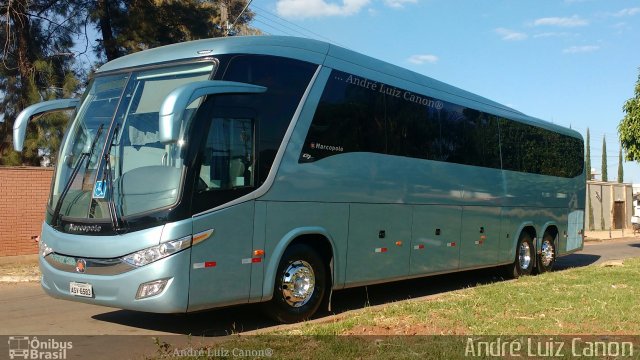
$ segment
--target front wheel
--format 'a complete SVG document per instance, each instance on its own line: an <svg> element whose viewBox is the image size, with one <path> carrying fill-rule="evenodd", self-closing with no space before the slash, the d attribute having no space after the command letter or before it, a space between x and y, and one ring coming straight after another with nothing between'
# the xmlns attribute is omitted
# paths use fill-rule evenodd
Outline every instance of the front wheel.
<svg viewBox="0 0 640 360"><path fill-rule="evenodd" d="M542 242L540 246L540 253L538 257L537 266L537 273L545 273L543 272L551 271L554 265L556 257L556 252L554 238L549 234L545 234L543 238Z"/></svg>
<svg viewBox="0 0 640 360"><path fill-rule="evenodd" d="M265 305L265 309L268 316L279 322L286 323L293 323L309 319L316 311L320 305L326 291L327 282L326 275L326 269L322 260L312 248L303 244L294 244L285 251L277 270L273 296L272 300Z"/></svg>
<svg viewBox="0 0 640 360"><path fill-rule="evenodd" d="M526 232L523 232L520 236L516 249L515 259L514 262L506 267L506 276L509 278L517 278L521 276L529 275L532 273L534 262L534 249L533 242L530 235Z"/></svg>

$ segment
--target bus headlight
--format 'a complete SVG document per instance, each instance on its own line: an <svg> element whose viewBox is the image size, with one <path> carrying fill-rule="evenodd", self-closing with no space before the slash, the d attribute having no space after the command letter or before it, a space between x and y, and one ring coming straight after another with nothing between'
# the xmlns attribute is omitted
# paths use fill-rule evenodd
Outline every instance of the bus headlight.
<svg viewBox="0 0 640 360"><path fill-rule="evenodd" d="M191 235L177 240L166 242L156 246L141 250L137 252L125 256L121 259L129 264L138 267L146 265L171 255L191 246Z"/></svg>

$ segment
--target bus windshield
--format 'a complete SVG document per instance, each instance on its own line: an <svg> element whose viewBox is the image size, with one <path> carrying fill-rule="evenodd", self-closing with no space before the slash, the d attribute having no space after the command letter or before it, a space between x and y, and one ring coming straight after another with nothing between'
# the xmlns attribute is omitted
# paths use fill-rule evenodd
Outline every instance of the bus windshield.
<svg viewBox="0 0 640 360"><path fill-rule="evenodd" d="M174 89L189 82L209 79L213 71L213 63L207 62L95 77L90 83L73 122L63 143L50 197L49 207L58 209L54 214L54 223L56 216L77 219L109 220L116 216L128 216L168 207L177 202L181 184L183 164L184 131L188 122L195 112L201 99L196 100L188 106L181 132L181 140L174 144L162 144L159 140L159 109L164 98Z"/></svg>

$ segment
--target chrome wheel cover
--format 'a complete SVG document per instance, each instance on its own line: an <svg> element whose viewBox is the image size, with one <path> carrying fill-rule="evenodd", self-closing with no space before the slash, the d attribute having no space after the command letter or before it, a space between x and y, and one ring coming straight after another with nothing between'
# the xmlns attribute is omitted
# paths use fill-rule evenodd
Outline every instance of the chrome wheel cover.
<svg viewBox="0 0 640 360"><path fill-rule="evenodd" d="M531 249L528 243L526 242L522 242L519 247L518 260L519 266L521 270L528 270L531 265Z"/></svg>
<svg viewBox="0 0 640 360"><path fill-rule="evenodd" d="M552 242L548 240L544 240L541 246L541 261L543 266L548 267L553 262L554 256L554 248Z"/></svg>
<svg viewBox="0 0 640 360"><path fill-rule="evenodd" d="M313 269L310 264L302 260L297 260L290 264L284 272L281 279L281 289L284 300L292 307L300 307L306 304L312 297L315 287L315 277Z"/></svg>

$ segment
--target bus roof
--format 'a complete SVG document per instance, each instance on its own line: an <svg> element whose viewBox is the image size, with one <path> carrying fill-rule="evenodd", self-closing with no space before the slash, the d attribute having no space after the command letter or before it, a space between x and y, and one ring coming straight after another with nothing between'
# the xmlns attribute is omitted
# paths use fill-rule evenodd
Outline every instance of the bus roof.
<svg viewBox="0 0 640 360"><path fill-rule="evenodd" d="M163 46L132 54L110 61L99 68L95 73L98 74L130 68L172 62L181 60L205 58L221 54L258 54L288 57L323 65L328 58L338 59L350 63L409 82L446 94L450 97L463 100L467 106L472 106L478 110L537 126L582 139L581 135L577 132L555 124L526 115L514 109L483 97L426 76L338 46L316 40L283 36L243 36L237 37L215 38L192 41Z"/></svg>

